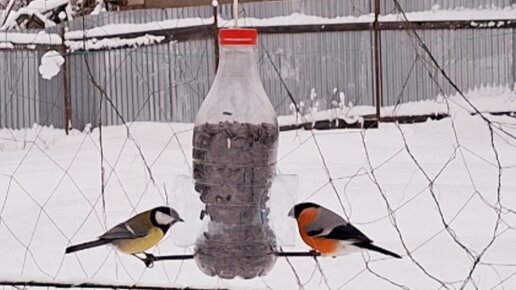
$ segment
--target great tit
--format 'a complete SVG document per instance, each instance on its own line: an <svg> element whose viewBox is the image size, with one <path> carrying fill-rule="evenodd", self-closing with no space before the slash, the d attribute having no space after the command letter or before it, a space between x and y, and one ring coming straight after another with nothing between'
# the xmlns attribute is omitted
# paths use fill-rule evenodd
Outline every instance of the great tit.
<svg viewBox="0 0 516 290"><path fill-rule="evenodd" d="M82 250L107 244L112 244L119 250L124 253L132 255L145 262L148 267L152 262L153 255L145 253L145 251L156 245L164 236L170 227L177 222L183 222L176 211L169 207L160 206L141 213L115 226L102 235L96 240L75 245L66 248L65 253L67 254ZM146 254L147 259L143 259L137 256L140 253Z"/></svg>
<svg viewBox="0 0 516 290"><path fill-rule="evenodd" d="M296 219L297 221L300 235L303 241L314 250L324 255L335 256L348 254L355 251L370 250L374 251L397 258L402 258L397 254L374 245L372 241L359 230L352 225L343 218L330 210L314 203L307 202L298 204L291 209L288 215Z"/></svg>

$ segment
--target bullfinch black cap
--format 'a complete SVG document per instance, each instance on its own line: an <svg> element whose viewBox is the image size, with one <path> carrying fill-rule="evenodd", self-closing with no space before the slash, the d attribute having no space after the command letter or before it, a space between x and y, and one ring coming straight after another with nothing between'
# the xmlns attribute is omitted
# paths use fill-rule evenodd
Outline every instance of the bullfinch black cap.
<svg viewBox="0 0 516 290"><path fill-rule="evenodd" d="M302 211L308 208L319 208L320 206L314 203L308 202L303 202L305 203L300 203L296 205L289 211L288 216L291 217L298 218Z"/></svg>

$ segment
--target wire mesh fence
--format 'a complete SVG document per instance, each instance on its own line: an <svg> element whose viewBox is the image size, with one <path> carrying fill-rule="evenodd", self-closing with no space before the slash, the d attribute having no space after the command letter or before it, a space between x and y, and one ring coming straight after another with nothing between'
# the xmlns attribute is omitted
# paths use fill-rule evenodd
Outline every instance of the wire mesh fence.
<svg viewBox="0 0 516 290"><path fill-rule="evenodd" d="M190 174L192 125L171 122L193 118L192 99L206 90L213 75L210 40L198 40L193 43L167 43L144 47L69 54L73 122L82 126L91 122L96 130L73 131L66 138L63 131L39 126L24 130L0 130L0 243L5 250L0 252L1 266L0 285L41 286L84 287L87 283L114 287L155 289L177 285L208 288L248 287L278 289L510 289L516 277L516 258L512 250L515 233L514 182L516 125L513 116L493 116L483 112L478 100L467 98L463 91L476 86L498 85L509 86L514 82L511 74L512 30L420 32L408 29L384 35L384 103L390 104L435 97L435 93L444 95L442 103L453 118L416 125L386 124L378 130L299 131L282 133L277 166L280 173L300 175L298 200L314 201L330 207L384 246L400 252L404 258L398 262L367 252L336 258L303 258L281 259L268 276L252 280L221 281L217 278L201 276L194 263L157 263L154 269L144 268L140 261L105 248L70 256L64 256L64 248L69 244L92 238L111 226L144 209L171 201L173 179L180 174ZM262 38L260 60L262 78L277 109L282 110L292 102L300 109L301 101L309 101L313 87L320 99L339 96L341 92L358 104L372 101L370 62L365 61L371 52L368 32L336 32L301 36L266 36ZM8 94L1 112L31 105L42 120L62 122L62 97L59 84L42 89L28 82L18 85L9 73ZM32 69L13 64L4 50L1 61L19 74L17 81L30 80L30 73L37 68L41 55L32 50L25 50L19 54ZM191 253L191 248L180 248L172 244L178 233L173 230L155 250L156 254ZM23 100L44 96L31 104L10 101L12 88L23 93ZM513 91L500 104L508 108L516 102ZM486 101L500 103L498 92L490 90ZM25 127L28 116L20 113L16 126ZM306 70L318 71L318 78L302 77ZM134 120L157 120L165 123L130 123ZM351 40L337 40L340 35L347 35ZM306 251L304 243L295 247ZM172 111L181 106L181 113Z"/></svg>

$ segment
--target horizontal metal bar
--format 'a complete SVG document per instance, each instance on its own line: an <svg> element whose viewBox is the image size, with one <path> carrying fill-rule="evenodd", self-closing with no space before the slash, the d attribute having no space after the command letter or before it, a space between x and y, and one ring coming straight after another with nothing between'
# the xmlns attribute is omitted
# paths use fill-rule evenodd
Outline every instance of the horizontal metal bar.
<svg viewBox="0 0 516 290"><path fill-rule="evenodd" d="M119 6L124 10L129 10L141 7L148 9L153 8L167 8L198 7L211 5L212 0L176 0L172 1L168 0L143 0L138 2L144 4L135 5L127 4L127 1L117 0L108 0L108 4L109 3ZM263 2L278 1L276 0L239 0L240 3ZM232 3L232 0L218 0L219 4L228 4Z"/></svg>
<svg viewBox="0 0 516 290"><path fill-rule="evenodd" d="M452 30L463 29L493 29L516 28L516 19L493 20L487 19L482 20L457 20L435 21L412 21L380 22L380 30L403 30L409 27L416 30L443 30L448 29Z"/></svg>
<svg viewBox="0 0 516 290"><path fill-rule="evenodd" d="M163 256L154 256L154 261L167 260L184 260L193 259L194 257L194 255L167 255Z"/></svg>
<svg viewBox="0 0 516 290"><path fill-rule="evenodd" d="M305 33L324 32L347 31L367 31L372 29L372 23L366 22L362 23L353 23L331 24L308 24L302 25L280 26L268 26L252 27L257 29L261 33L267 34L282 33Z"/></svg>
<svg viewBox="0 0 516 290"><path fill-rule="evenodd" d="M404 30L409 27L415 30L443 30L448 29L452 30L463 29L493 29L516 28L516 19L508 19L504 20L472 20L440 21L408 21L379 22L379 30ZM264 34L287 33L305 33L324 32L347 31L366 31L373 30L373 22L360 22L356 23L314 24L284 26L267 26L255 27L259 32Z"/></svg>
<svg viewBox="0 0 516 290"><path fill-rule="evenodd" d="M190 40L203 39L210 36L212 31L212 24L207 24L205 25L201 25L184 27L165 29L134 32L117 34L113 34L98 36L90 36L74 38L66 38L66 40L71 41L78 41L94 39L100 40L101 39L118 38L127 39L134 38L142 36L149 34L155 36L166 36L163 42L176 41L183 41Z"/></svg>
<svg viewBox="0 0 516 290"><path fill-rule="evenodd" d="M276 252L273 254L279 257L308 257L306 256L312 257L321 256L321 254L317 252L312 251L308 252ZM164 256L152 256L152 261L174 260L182 260L193 259L195 255L166 255Z"/></svg>
<svg viewBox="0 0 516 290"><path fill-rule="evenodd" d="M477 20L471 21L467 20L447 21L413 21L407 22L403 21L385 22L380 22L380 30L388 31L391 30L403 30L409 28L416 30L444 30L448 29L452 30L463 29L493 29L516 28L516 19L508 19L506 20ZM80 38L67 38L67 40L73 41L77 41L93 39L119 38L126 39L139 37L147 34L157 36L165 36L164 42L203 39L211 37L213 26L210 24L195 26L135 32L118 34L114 35L95 36ZM363 22L361 23L321 24L312 24L285 26L267 26L253 27L263 34L287 34L306 33L348 31L369 31L373 29L373 22Z"/></svg>
<svg viewBox="0 0 516 290"><path fill-rule="evenodd" d="M142 284L125 284L105 283L85 282L69 283L71 282L45 281L36 281L38 280L30 281L2 280L0 280L0 286L25 287L43 287L66 288L83 288L106 289L133 289L156 290L177 290L188 289L195 290L196 288L187 287L185 288L181 287L159 286L153 286Z"/></svg>
<svg viewBox="0 0 516 290"><path fill-rule="evenodd" d="M316 257L321 256L321 254L317 252L313 251L309 251L311 252L276 252L275 255L279 257Z"/></svg>

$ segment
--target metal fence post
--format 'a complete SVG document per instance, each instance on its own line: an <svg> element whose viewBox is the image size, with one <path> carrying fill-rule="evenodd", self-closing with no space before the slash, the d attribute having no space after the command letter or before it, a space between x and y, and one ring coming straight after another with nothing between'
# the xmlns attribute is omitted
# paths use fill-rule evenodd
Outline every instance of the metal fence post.
<svg viewBox="0 0 516 290"><path fill-rule="evenodd" d="M516 90L516 30L514 27L512 30L512 86L513 90ZM512 5L515 6L516 6L516 0L512 0Z"/></svg>
<svg viewBox="0 0 516 290"><path fill-rule="evenodd" d="M380 27L379 18L381 11L380 4L380 0L375 0L375 4L374 11L375 15L374 26L374 52L375 74L375 101L376 113L377 125L379 124L381 117L381 110L380 112L382 97L381 95L382 91L382 72L381 41L381 34Z"/></svg>
<svg viewBox="0 0 516 290"><path fill-rule="evenodd" d="M62 41L60 48L60 52L63 58L64 58L64 62L62 67L63 83L63 87L64 109L63 107L64 115L64 127L66 135L68 135L70 130L72 126L70 114L70 105L69 82L69 78L68 74L69 74L68 66L69 58L67 52L67 48L65 44L65 34L66 30L64 24L60 29L60 34Z"/></svg>
<svg viewBox="0 0 516 290"><path fill-rule="evenodd" d="M218 33L219 35L218 27L218 3L212 3L213 19L214 17L213 23L212 34L213 32L214 50L215 70L215 72L217 72L219 61L219 50ZM213 5L213 4L217 4L217 5Z"/></svg>

